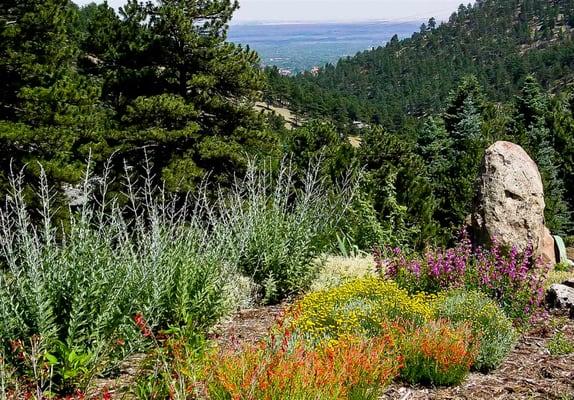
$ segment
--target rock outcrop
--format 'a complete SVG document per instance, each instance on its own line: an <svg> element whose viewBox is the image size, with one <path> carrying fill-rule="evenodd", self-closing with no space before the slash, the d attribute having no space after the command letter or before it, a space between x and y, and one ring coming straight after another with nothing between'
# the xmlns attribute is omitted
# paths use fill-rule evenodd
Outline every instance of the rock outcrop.
<svg viewBox="0 0 574 400"><path fill-rule="evenodd" d="M490 243L494 238L503 245L515 246L523 252L530 243L536 256L542 256L545 262L556 264L553 238L545 227L544 212L545 207L543 187L541 176L536 164L526 152L519 146L509 142L499 141L486 150L480 184L480 192L474 213L472 217L472 228L474 239L481 244Z"/></svg>

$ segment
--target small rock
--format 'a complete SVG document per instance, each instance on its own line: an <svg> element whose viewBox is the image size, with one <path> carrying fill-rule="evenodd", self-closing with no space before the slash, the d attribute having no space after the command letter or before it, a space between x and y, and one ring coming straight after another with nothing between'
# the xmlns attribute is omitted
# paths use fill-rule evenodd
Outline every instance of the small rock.
<svg viewBox="0 0 574 400"><path fill-rule="evenodd" d="M548 289L546 298L547 302L551 307L560 309L567 308L574 308L574 288L561 284L555 284Z"/></svg>

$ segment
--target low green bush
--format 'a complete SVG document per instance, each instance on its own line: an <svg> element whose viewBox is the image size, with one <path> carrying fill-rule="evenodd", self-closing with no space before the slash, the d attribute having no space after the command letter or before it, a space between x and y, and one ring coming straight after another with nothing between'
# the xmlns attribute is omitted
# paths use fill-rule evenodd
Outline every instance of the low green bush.
<svg viewBox="0 0 574 400"><path fill-rule="evenodd" d="M570 263L568 262L562 262L560 263L559 263L554 266L554 270L558 272L572 272L574 269Z"/></svg>
<svg viewBox="0 0 574 400"><path fill-rule="evenodd" d="M456 327L446 320L437 320L413 329L406 329L395 326L396 340L399 344L403 358L403 367L401 371L401 378L411 384L417 384L441 386L451 386L460 384L469 372L476 359L478 341L469 324L460 324Z"/></svg>
<svg viewBox="0 0 574 400"><path fill-rule="evenodd" d="M351 258L338 256L329 256L325 261L316 279L314 280L310 290L315 291L330 289L357 279L375 275L372 256L356 257Z"/></svg>
<svg viewBox="0 0 574 400"><path fill-rule="evenodd" d="M566 355L574 353L574 340L570 339L562 332L558 332L550 339L547 346L549 351L551 355L555 356L559 356Z"/></svg>
<svg viewBox="0 0 574 400"><path fill-rule="evenodd" d="M513 326L511 321L497 304L486 295L476 291L467 292L460 290L449 293L447 296L440 297L437 303L437 316L446 319L455 325L470 323L473 333L480 339L480 345L474 367L478 370L486 372L498 367L513 348L517 338L517 333Z"/></svg>
<svg viewBox="0 0 574 400"><path fill-rule="evenodd" d="M366 277L360 279L356 279L337 287L311 293L302 298L295 306L291 316L296 331L318 342L335 341L342 337L350 335L375 336L385 333L383 324L390 321L407 321L415 325L421 325L434 318L434 296L428 296L421 294L410 296L407 291L399 288L395 282L381 279L377 277Z"/></svg>

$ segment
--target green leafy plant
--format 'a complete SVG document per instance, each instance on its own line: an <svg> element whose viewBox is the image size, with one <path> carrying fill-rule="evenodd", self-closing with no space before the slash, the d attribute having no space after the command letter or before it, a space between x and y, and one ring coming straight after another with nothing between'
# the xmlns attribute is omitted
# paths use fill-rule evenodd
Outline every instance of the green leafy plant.
<svg viewBox="0 0 574 400"><path fill-rule="evenodd" d="M201 370L213 348L203 335L199 333L192 322L184 326L171 328L162 332L153 338L157 343L140 366L135 384L131 389L132 393L138 398L142 399L165 398L185 398L194 397L200 394L200 388Z"/></svg>
<svg viewBox="0 0 574 400"><path fill-rule="evenodd" d="M447 320L438 320L413 329L406 330L402 327L394 325L394 329L404 360L404 366L401 372L401 378L412 384L426 384L444 386L458 385L466 377L475 360L478 349L478 342L469 324L461 324L455 328Z"/></svg>
<svg viewBox="0 0 574 400"><path fill-rule="evenodd" d="M346 258L355 258L365 254L364 252L360 250L359 246L353 243L353 239L347 235L342 233L337 233L336 236L338 253L342 256Z"/></svg>
<svg viewBox="0 0 574 400"><path fill-rule="evenodd" d="M437 314L439 318L444 318L456 326L460 324L470 324L473 333L480 341L476 360L473 367L481 371L489 371L497 368L513 348L518 335L512 324L512 322L504 313L496 303L483 293L472 291L468 292L460 290L452 292L437 301Z"/></svg>
<svg viewBox="0 0 574 400"><path fill-rule="evenodd" d="M81 379L85 377L89 377L90 372L90 368L93 364L92 359L95 355L88 353L82 353L68 347L65 343L57 342L55 345L56 352L54 354L46 352L44 356L50 367L53 368L55 375L61 377L62 382L61 385L65 387L70 383L72 387Z"/></svg>
<svg viewBox="0 0 574 400"><path fill-rule="evenodd" d="M303 190L296 191L286 166L275 181L269 172L256 171L252 164L245 180L238 180L230 192L222 191L212 200L204 192L184 198L170 197L160 189L154 189L150 170L137 186L128 174L124 201L108 191L107 175L100 179L86 177L81 191L84 201L77 210L70 208L69 217L63 229L53 220L52 194L44 174L40 183L40 209L28 205L21 174L13 179L12 191L0 213L0 255L5 266L0 276L0 344L6 350L15 339L29 352L28 338L37 337L42 346L42 353L52 376L35 385L45 390L61 387L86 389L91 377L110 372L121 359L132 352L146 350L151 344L150 335L141 335L133 319L145 320L150 333L187 324L192 319L196 330L205 330L252 295L253 285L242 285L246 291L238 290L237 282L244 282L243 273L265 288L265 300L272 302L305 289L310 283L318 267L315 260L330 239L331 226L347 203L347 191L339 196L324 188L312 170ZM26 376L30 370L22 368L18 372Z"/></svg>
<svg viewBox="0 0 574 400"><path fill-rule="evenodd" d="M556 266L554 268L555 271L560 272L569 272L573 270L574 269L570 263L568 262L563 262L556 264Z"/></svg>
<svg viewBox="0 0 574 400"><path fill-rule="evenodd" d="M566 355L574 353L574 340L570 339L562 332L558 332L550 339L547 346L549 351L551 355L556 356Z"/></svg>
<svg viewBox="0 0 574 400"><path fill-rule="evenodd" d="M354 182L349 182L334 190L320 176L320 161L310 166L303 181L299 183L295 180L294 173L288 162L283 162L275 178L269 171L257 171L252 167L241 184L235 185L230 197L222 197L218 209L222 212L215 226L216 238L219 233L228 244L227 254L229 263L237 266L244 275L252 278L263 290L262 296L266 303L275 303L290 295L297 294L309 288L320 267L316 260L334 243L337 224L345 213L353 197Z"/></svg>
<svg viewBox="0 0 574 400"><path fill-rule="evenodd" d="M202 215L185 216L192 204L171 203L152 191L150 185L144 193L127 193L132 206L128 209L119 206L116 198L108 199L105 180L101 185L102 193L96 194L91 189L92 181L87 176L82 192L87 201L78 212L71 211L65 230L60 229L54 221L50 190L44 176L40 184L40 219L26 202L21 177L15 177L6 207L0 211L0 252L5 268L0 275L0 342L5 349L12 343L19 343L24 354L42 354L42 360L34 356L35 363L45 362L52 375L33 384L47 390L44 379L53 391L60 387L65 392L77 387L84 389L92 376L106 371L128 353L145 349L147 340L138 336L132 317L141 311L152 329L181 324L193 315L198 330L210 326L229 310L233 302L227 290L236 272L223 261L220 243L209 240L205 233ZM29 346L29 337L35 337L40 345ZM129 342L125 346L116 346L118 340ZM29 369L23 367L19 372L27 376ZM22 365L12 358L14 365Z"/></svg>
<svg viewBox="0 0 574 400"><path fill-rule="evenodd" d="M376 336L383 333L382 323L389 321L406 320L417 325L422 324L434 317L434 297L421 294L410 296L407 291L399 288L395 282L383 280L376 277L367 277L351 281L340 286L308 294L295 305L290 316L296 331L318 342L335 340L346 335L353 335Z"/></svg>

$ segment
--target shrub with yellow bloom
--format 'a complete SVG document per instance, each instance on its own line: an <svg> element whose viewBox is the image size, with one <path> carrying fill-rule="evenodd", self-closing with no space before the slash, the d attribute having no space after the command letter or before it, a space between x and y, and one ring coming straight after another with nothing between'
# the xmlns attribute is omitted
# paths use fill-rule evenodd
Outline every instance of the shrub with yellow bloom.
<svg viewBox="0 0 574 400"><path fill-rule="evenodd" d="M395 282L381 279L376 277L365 277L331 289L311 293L298 302L292 313L294 328L306 336L319 341L332 341L346 335L358 335L373 336L381 334L382 322L403 320L419 325L434 318L436 297L422 294L410 296L407 291L399 288Z"/></svg>

